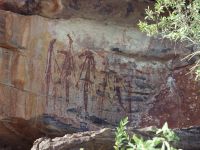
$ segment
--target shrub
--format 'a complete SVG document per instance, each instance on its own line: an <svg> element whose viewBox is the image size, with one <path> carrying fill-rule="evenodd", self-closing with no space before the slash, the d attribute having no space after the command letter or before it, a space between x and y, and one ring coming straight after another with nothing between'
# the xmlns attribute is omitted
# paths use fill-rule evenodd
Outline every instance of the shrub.
<svg viewBox="0 0 200 150"><path fill-rule="evenodd" d="M200 0L157 0L154 6L154 9L147 8L146 10L146 14L145 21L140 21L139 23L139 27L142 31L147 33L147 35L152 36L159 36L175 41L180 41L189 43L188 47L189 46L193 47L193 51L195 52L185 57L191 59L193 56L200 55ZM195 70L197 80L200 76L200 59L196 61L196 65L190 69L193 70L191 71Z"/></svg>
<svg viewBox="0 0 200 150"><path fill-rule="evenodd" d="M173 142L177 142L179 139L176 135L172 130L168 128L168 124L166 122L161 129L154 128L156 129L151 131L155 133L154 134L155 136L153 138L145 140L144 138L135 134L130 137L130 136L127 132L127 128L126 126L128 122L128 117L127 117L122 120L121 120L119 125L116 129L115 135L115 142L114 149L117 150L176 150L175 148L171 146L172 141Z"/></svg>

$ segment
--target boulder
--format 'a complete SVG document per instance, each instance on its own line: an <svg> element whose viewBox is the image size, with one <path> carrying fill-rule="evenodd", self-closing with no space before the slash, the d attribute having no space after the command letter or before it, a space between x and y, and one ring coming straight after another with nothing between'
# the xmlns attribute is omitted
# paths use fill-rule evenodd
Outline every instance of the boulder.
<svg viewBox="0 0 200 150"><path fill-rule="evenodd" d="M91 150L111 150L115 149L113 147L115 143L115 130L109 128L105 128L97 131L92 131L84 132L80 133L68 134L62 137L52 138L43 137L35 141L31 150L67 150L65 149L74 150L80 150L81 148ZM199 127L189 127L191 128L179 129L174 129L174 131L180 138L178 142L176 143L172 143L172 145L178 149L191 150L196 150L200 149L200 144L199 140L200 136L199 131ZM136 134L144 138L145 139L151 139L155 133L151 132L154 127L146 127L148 128L135 129L131 129L129 128L127 132L131 135Z"/></svg>

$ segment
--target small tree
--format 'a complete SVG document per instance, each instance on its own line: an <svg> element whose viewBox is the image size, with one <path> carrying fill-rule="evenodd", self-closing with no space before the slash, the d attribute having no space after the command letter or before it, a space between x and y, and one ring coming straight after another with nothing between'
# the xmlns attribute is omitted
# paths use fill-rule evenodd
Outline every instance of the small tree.
<svg viewBox="0 0 200 150"><path fill-rule="evenodd" d="M200 55L200 0L157 0L154 6L153 10L148 7L146 10L146 14L145 21L140 21L139 23L139 27L141 31L145 32L150 36L154 35L169 39L175 41L187 42L194 47L194 53L190 54L186 58L192 59L191 58L196 55ZM200 59L196 61L196 65L195 66L191 68L191 70L195 70L196 74L196 79L200 77Z"/></svg>

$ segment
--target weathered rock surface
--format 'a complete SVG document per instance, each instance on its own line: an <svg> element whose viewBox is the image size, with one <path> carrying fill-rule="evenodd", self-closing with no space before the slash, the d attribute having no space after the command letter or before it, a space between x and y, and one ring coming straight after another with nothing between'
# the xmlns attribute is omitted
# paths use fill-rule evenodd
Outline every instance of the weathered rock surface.
<svg viewBox="0 0 200 150"><path fill-rule="evenodd" d="M64 134L70 133L81 132L82 130L75 128L70 124L63 123L63 122L58 120L57 118L46 115L39 116L38 117L27 120L20 118L6 117L8 118L2 119L1 118L0 125L0 149L4 150L8 150L12 149L17 150L30 150L33 144L34 143L32 142L41 137L52 137L50 138L64 136Z"/></svg>
<svg viewBox="0 0 200 150"><path fill-rule="evenodd" d="M114 134L113 130L109 129L102 129L98 131L91 131L79 133L76 133L71 135L69 134L62 137L58 137L53 139L47 138L41 138L35 141L33 147L30 149L33 150L51 150L49 149L56 150L62 150L66 149L73 150L78 150L81 148L83 148L93 150L101 150L99 149L106 150L112 150L113 148L114 138Z"/></svg>
<svg viewBox="0 0 200 150"><path fill-rule="evenodd" d="M73 15L67 19L49 19L38 16L25 16L2 10L0 12L0 118L4 120L11 117L10 124L17 119L24 119L25 123L31 120L35 120L34 124L30 124L30 128L36 124L40 124L40 129L46 132L41 132L37 127L32 130L38 129L36 136L30 134L32 140L44 135L50 136L52 132L56 131L56 136L60 136L64 133L99 129L103 127L116 126L120 119L125 116L129 117L130 125L136 127L140 127L152 125L156 125L160 126L167 121L170 127L185 127L193 125L200 125L200 120L197 114L200 113L199 92L198 94L199 84L194 79L194 74L187 74L193 62L181 61L179 60L191 51L182 44L175 44L169 41L150 38L141 33L137 28L129 25L139 19L142 12L136 11L132 14L136 17L134 21L129 17L122 23L118 23L121 17L118 8L111 13L111 21L104 19L109 14L100 14L94 11L96 19L88 17L93 12L89 2L88 9L81 5L80 12L89 11L83 15L81 19L81 14L75 11ZM15 130L24 137L24 133L20 132L21 126L16 123ZM16 135L8 129L5 133ZM121 6L126 6L125 0ZM117 8L114 4L110 7ZM85 14L87 19L83 19ZM69 126L70 130L66 130Z"/></svg>
<svg viewBox="0 0 200 150"><path fill-rule="evenodd" d="M83 18L93 20L98 20L104 22L114 22L114 23L132 26L137 24L139 18L142 19L144 18L144 9L148 6L152 6L154 0L105 0L107 1L99 0L83 0L85 1L79 0L19 0L0 0L0 8L4 10L8 10L17 13L25 15L38 15L43 16L49 18L61 18L65 19L74 18Z"/></svg>
<svg viewBox="0 0 200 150"><path fill-rule="evenodd" d="M90 150L113 150L115 135L115 130L109 129L110 128L106 128L96 131L90 131L81 133L69 134L66 135L62 137L53 138L53 139L44 137L36 140L31 150L67 150L65 149L74 150L80 150L80 148L82 148ZM179 149L190 150L199 150L200 148L200 141L199 143L200 133L199 135L200 130L199 127L190 127L192 128L178 129L174 129L174 131L180 138L180 140L176 143L172 143L173 146ZM151 139L155 133L152 132L152 127L147 127L149 128L135 129L129 129L128 131L130 135L136 134L146 139Z"/></svg>

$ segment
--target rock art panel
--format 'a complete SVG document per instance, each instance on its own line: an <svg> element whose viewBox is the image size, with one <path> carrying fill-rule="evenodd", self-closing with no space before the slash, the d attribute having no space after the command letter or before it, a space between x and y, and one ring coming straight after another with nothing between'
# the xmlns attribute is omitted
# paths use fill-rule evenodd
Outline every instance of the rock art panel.
<svg viewBox="0 0 200 150"><path fill-rule="evenodd" d="M26 119L36 118L43 115L55 118L64 124L68 124L78 131L93 130L105 126L116 126L123 116L129 116L130 125L135 127L153 125L160 125L167 120L172 127L179 127L199 124L199 120L195 117L195 113L199 111L198 96L197 90L199 85L193 81L192 75L185 75L192 63L185 61L180 63L179 59L186 54L191 52L181 44L175 44L166 40L150 39L133 27L126 27L114 24L106 24L96 21L74 18L67 20L52 20L36 16L23 16L7 12L1 11L1 22L5 22L5 26L9 25L9 29L1 27L5 32L1 37L5 44L1 44L0 55L0 118L15 117ZM11 32L12 38L5 39L6 32ZM22 32L22 37L17 35ZM189 88L191 92L186 92Z"/></svg>

